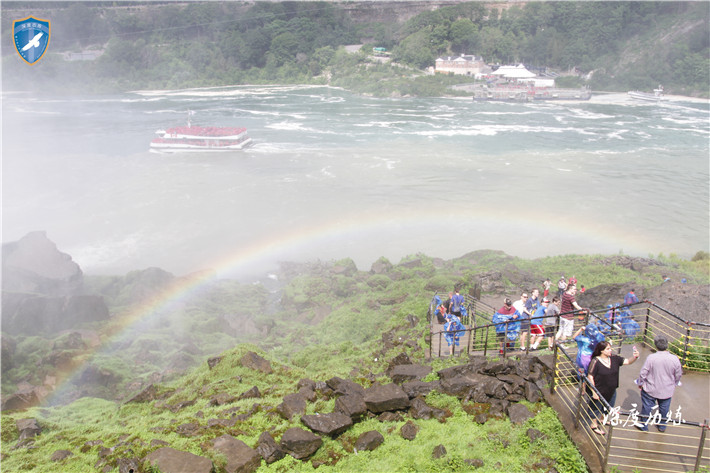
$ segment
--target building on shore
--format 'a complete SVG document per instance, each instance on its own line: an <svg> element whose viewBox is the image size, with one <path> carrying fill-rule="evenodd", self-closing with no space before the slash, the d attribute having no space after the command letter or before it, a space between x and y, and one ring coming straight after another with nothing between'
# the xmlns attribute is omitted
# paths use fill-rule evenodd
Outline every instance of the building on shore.
<svg viewBox="0 0 710 473"><path fill-rule="evenodd" d="M435 72L449 74L470 76L479 78L484 74L492 72L492 69L486 65L482 58L477 58L472 55L461 55L459 56L441 57L436 59L435 64Z"/></svg>

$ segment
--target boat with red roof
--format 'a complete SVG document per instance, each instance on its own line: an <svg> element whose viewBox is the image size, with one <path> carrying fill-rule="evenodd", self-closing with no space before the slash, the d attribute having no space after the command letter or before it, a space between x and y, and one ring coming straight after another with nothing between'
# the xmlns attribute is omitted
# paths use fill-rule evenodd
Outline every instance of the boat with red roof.
<svg viewBox="0 0 710 473"><path fill-rule="evenodd" d="M192 125L189 112L187 125L160 130L156 132L159 136L150 142L150 151L157 153L202 152L221 152L242 150L250 144L252 140L248 135L245 127L230 127L202 126Z"/></svg>

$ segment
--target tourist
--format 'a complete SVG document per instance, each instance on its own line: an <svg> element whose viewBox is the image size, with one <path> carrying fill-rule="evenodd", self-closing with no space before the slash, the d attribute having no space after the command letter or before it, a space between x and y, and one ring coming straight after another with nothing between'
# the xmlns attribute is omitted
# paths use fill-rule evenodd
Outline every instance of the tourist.
<svg viewBox="0 0 710 473"><path fill-rule="evenodd" d="M459 346L459 340L465 329L458 317L452 313L446 315L447 322L444 326L445 334L445 338L450 349L450 355L453 356L455 352L455 347Z"/></svg>
<svg viewBox="0 0 710 473"><path fill-rule="evenodd" d="M579 328L575 333L573 338L577 343L578 348L576 362L580 375L585 377L588 373L588 367L591 360L594 349L598 343L605 339L604 335L600 332L595 324L591 323L589 325Z"/></svg>
<svg viewBox="0 0 710 473"><path fill-rule="evenodd" d="M630 305L636 303L640 302L638 298L635 294L635 289L631 289L624 297L624 305Z"/></svg>
<svg viewBox="0 0 710 473"><path fill-rule="evenodd" d="M530 322L531 326L531 350L537 350L540 343L544 337L545 331L543 324L544 322L546 311L549 305L549 299L543 298L538 308L536 309Z"/></svg>
<svg viewBox="0 0 710 473"><path fill-rule="evenodd" d="M547 278L543 281L542 286L543 284L543 297L545 297L545 298L549 296L549 291L551 287L551 282L549 278Z"/></svg>
<svg viewBox="0 0 710 473"><path fill-rule="evenodd" d="M459 318L461 317L461 308L465 302L464 297L459 294L459 289L455 288L453 296L451 298L451 303L450 312L455 315Z"/></svg>
<svg viewBox="0 0 710 473"><path fill-rule="evenodd" d="M493 316L493 323L495 323L496 337L499 343L500 355L504 354L506 349L510 343L508 340L513 340L513 345L515 340L517 337L517 331L519 328L519 323L510 323L510 321L519 319L520 315L513 306L513 304L509 298L504 299L504 304Z"/></svg>
<svg viewBox="0 0 710 473"><path fill-rule="evenodd" d="M613 354L610 342L605 340L598 343L594 349L591 361L588 367L588 373L587 378L590 385L596 389L591 392L591 400L590 404L592 412L592 417L590 426L592 431L600 435L604 435L605 431L598 425L598 420L602 412L606 410L606 406L601 401L597 392L603 397L610 407L614 408L616 397L616 393L619 383L619 370L622 365L629 365L635 362L639 358L639 353L634 345L633 350L633 354L632 358L624 358L618 355Z"/></svg>
<svg viewBox="0 0 710 473"><path fill-rule="evenodd" d="M558 283L558 297L562 298L562 296L567 288L567 283L565 279L564 275L562 275L559 280Z"/></svg>
<svg viewBox="0 0 710 473"><path fill-rule="evenodd" d="M574 275L568 280L567 284L568 286L572 285L576 286L578 282L575 276Z"/></svg>
<svg viewBox="0 0 710 473"><path fill-rule="evenodd" d="M528 300L528 294L522 292L521 298L513 303L513 306L517 312L520 316L520 347L522 350L526 350L527 335L530 330L530 319L531 313L526 309L526 304Z"/></svg>
<svg viewBox="0 0 710 473"><path fill-rule="evenodd" d="M576 301L576 286L569 285L562 297L560 309L561 313L559 330L557 334L557 343L562 342L572 336L574 325L574 310L583 310Z"/></svg>
<svg viewBox="0 0 710 473"><path fill-rule="evenodd" d="M546 299L543 299L543 305L547 302L548 304L545 313L545 317L543 320L545 330L545 334L547 337L548 348L552 349L555 342L555 334L558 324L557 320L560 313L560 297L554 296L551 303Z"/></svg>
<svg viewBox="0 0 710 473"><path fill-rule="evenodd" d="M530 294L530 296L525 302L525 312L528 318L527 325L529 326L530 334L530 346L534 345L535 339L532 332L532 324L531 320L533 316L536 312L540 304L539 293L539 289L533 289ZM521 348L525 349L526 345L521 333Z"/></svg>
<svg viewBox="0 0 710 473"><path fill-rule="evenodd" d="M638 378L635 382L641 390L642 407L641 414L641 419L646 421L642 423L635 423L636 427L643 431L648 431L649 416L653 408L657 403L660 420L656 425L658 431L662 432L666 431L666 421L675 387L681 385L682 366L677 356L667 351L669 341L663 336L658 335L654 340L657 352L648 356L645 361Z"/></svg>

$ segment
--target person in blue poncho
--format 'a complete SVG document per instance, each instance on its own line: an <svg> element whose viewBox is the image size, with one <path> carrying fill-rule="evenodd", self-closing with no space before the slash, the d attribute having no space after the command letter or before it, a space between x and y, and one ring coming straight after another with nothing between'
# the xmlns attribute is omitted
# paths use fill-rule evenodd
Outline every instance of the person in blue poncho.
<svg viewBox="0 0 710 473"><path fill-rule="evenodd" d="M495 325L496 335L500 348L500 354L504 354L505 350L508 345L513 346L518 336L518 332L520 328L520 315L513 306L512 301L508 298L506 298L503 306L493 316L492 321Z"/></svg>
<svg viewBox="0 0 710 473"><path fill-rule="evenodd" d="M456 315L450 313L445 315L447 321L444 326L445 334L445 338L450 349L450 355L453 356L455 352L455 347L459 345L459 340L465 329L460 320Z"/></svg>
<svg viewBox="0 0 710 473"><path fill-rule="evenodd" d="M594 349L598 343L605 340L604 334L599 331L597 325L591 323L584 327L579 328L572 338L577 342L578 348L576 363L578 371L581 376L586 376Z"/></svg>

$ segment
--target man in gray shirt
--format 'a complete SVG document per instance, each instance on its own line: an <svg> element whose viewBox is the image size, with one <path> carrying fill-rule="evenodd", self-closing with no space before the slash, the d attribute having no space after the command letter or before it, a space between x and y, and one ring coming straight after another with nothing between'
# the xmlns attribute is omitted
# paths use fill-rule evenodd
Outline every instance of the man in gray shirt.
<svg viewBox="0 0 710 473"><path fill-rule="evenodd" d="M649 415L656 404L661 418L656 426L659 432L665 432L667 417L675 387L680 385L682 370L681 364L677 356L667 351L668 343L666 338L660 335L655 338L654 343L658 351L648 356L635 383L641 388L642 407L641 414L642 425L637 422L636 426L639 430L648 431Z"/></svg>

